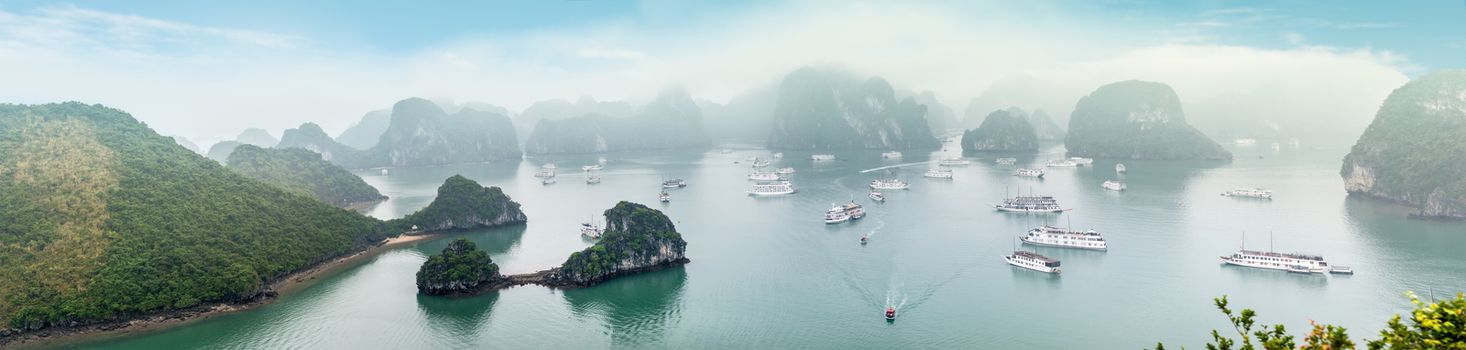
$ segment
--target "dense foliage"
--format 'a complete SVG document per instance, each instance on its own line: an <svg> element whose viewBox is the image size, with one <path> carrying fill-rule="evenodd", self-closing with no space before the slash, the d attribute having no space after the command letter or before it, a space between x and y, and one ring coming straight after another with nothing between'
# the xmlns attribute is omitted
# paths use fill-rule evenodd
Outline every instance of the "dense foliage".
<svg viewBox="0 0 1466 350"><path fill-rule="evenodd" d="M1380 332L1379 339L1366 341L1368 348L1373 350L1466 349L1466 295L1458 294L1454 299L1432 302L1421 301L1415 294L1408 294L1414 306L1409 323L1404 322L1399 315L1395 315ZM1316 350L1335 349L1353 349L1357 346L1343 327L1311 322L1311 330L1304 336L1302 344L1298 344L1294 336L1287 333L1286 328L1281 324L1269 326L1255 324L1256 313L1250 309L1244 309L1235 314L1229 307L1226 296L1214 300L1214 304L1228 319L1238 338L1233 339L1216 330L1211 332L1212 342L1206 344L1206 348L1212 350L1252 350L1260 347L1269 350L1304 349ZM1164 344L1157 344L1155 350L1164 350Z"/></svg>
<svg viewBox="0 0 1466 350"><path fill-rule="evenodd" d="M534 154L579 153L702 148L711 144L703 124L701 110L684 89L675 88L663 91L658 97L633 116L620 117L598 114L592 114L557 120L540 119L524 145L526 152Z"/></svg>
<svg viewBox="0 0 1466 350"><path fill-rule="evenodd" d="M686 244L669 218L661 212L636 203L622 201L604 213L608 224L602 237L595 245L579 252L572 253L560 268L560 275L577 282L596 281L621 272L627 267L648 267L682 259Z"/></svg>
<svg viewBox="0 0 1466 350"><path fill-rule="evenodd" d="M964 132L961 141L961 146L964 151L1036 151L1039 147L1039 140L1034 128L1024 116L1016 115L1004 110L991 112L978 128Z"/></svg>
<svg viewBox="0 0 1466 350"><path fill-rule="evenodd" d="M176 144L171 138L160 136L124 112L98 105L66 103L39 105L0 105L0 232L0 323L25 328L124 318L153 311L191 307L205 303L247 299L260 294L266 282L328 258L381 240L383 227L379 221L243 177Z"/></svg>
<svg viewBox="0 0 1466 350"><path fill-rule="evenodd" d="M1231 159L1230 153L1186 122L1179 99L1173 90L1166 84L1131 80L1105 85L1079 100L1071 116L1065 145L1070 155L1092 157L1138 159Z"/></svg>
<svg viewBox="0 0 1466 350"><path fill-rule="evenodd" d="M507 116L465 108L450 116L433 102L420 98L409 98L394 105L387 129L381 133L378 141L371 149L359 150L337 142L329 137L315 124L307 123L296 129L287 130L278 148L302 148L318 152L327 160L351 169L393 166L412 166L499 161L519 158L521 154L514 129Z"/></svg>
<svg viewBox="0 0 1466 350"><path fill-rule="evenodd" d="M296 148L274 149L261 148L251 145L244 145L237 148L228 158L227 166L242 175L304 195L313 197L330 204L344 207L356 203L378 201L386 198L359 177L343 168L322 159L321 155L308 150Z"/></svg>
<svg viewBox="0 0 1466 350"><path fill-rule="evenodd" d="M436 198L426 207L403 218L390 221L393 228L405 230L415 226L424 231L454 230L494 226L525 222L526 218L518 203L514 202L497 187L483 187L476 182L460 175L454 175L446 180L438 189Z"/></svg>
<svg viewBox="0 0 1466 350"><path fill-rule="evenodd" d="M1391 93L1380 108L1374 120L1361 136L1345 159L1341 171L1349 190L1392 199L1423 208L1428 215L1437 215L1466 217L1466 178L1459 174L1466 174L1466 70L1449 70L1429 74L1408 83Z"/></svg>
<svg viewBox="0 0 1466 350"><path fill-rule="evenodd" d="M460 238L449 244L441 253L432 255L425 261L416 274L416 285L421 293L439 295L471 290L486 282L500 278L498 267L486 252L478 249L474 243L464 238Z"/></svg>
<svg viewBox="0 0 1466 350"><path fill-rule="evenodd" d="M863 81L845 72L818 69L806 67L796 70L785 77L780 86L774 110L775 126L769 137L769 147L787 149L933 149L939 146L938 140L933 136L926 118L928 108L909 97L898 100L892 86L882 78L872 77Z"/></svg>

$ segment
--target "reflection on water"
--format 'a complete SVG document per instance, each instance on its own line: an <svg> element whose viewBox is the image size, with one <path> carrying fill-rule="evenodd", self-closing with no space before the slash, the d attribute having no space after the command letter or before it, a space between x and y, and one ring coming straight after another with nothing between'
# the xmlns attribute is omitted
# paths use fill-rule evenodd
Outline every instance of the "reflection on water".
<svg viewBox="0 0 1466 350"><path fill-rule="evenodd" d="M487 327L491 310L499 298L499 293L493 292L469 297L453 297L417 295L416 299L419 313L427 320L427 326L435 332L435 336L450 339L470 339L482 329Z"/></svg>
<svg viewBox="0 0 1466 350"><path fill-rule="evenodd" d="M590 288L566 290L563 295L577 317L598 317L604 321L604 326L610 333L614 345L618 347L643 347L650 343L659 342L668 324L677 322L681 312L681 294L687 278L686 270L680 266L660 271L618 278Z"/></svg>

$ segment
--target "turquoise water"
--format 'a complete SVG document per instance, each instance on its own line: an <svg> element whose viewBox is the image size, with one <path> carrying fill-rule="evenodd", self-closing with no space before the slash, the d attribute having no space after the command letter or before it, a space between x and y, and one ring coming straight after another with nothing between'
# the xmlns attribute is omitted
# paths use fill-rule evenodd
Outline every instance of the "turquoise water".
<svg viewBox="0 0 1466 350"><path fill-rule="evenodd" d="M1141 348L1162 341L1199 348L1211 329L1228 326L1210 299L1229 294L1236 306L1258 309L1264 323L1283 323L1301 333L1311 320L1345 325L1357 336L1372 336L1391 315L1409 309L1405 291L1446 293L1466 289L1466 223L1406 220L1406 209L1377 201L1346 197L1337 172L1346 147L1288 149L1238 148L1233 163L1128 161L1127 192L1102 191L1099 183L1115 177L1112 161L1098 160L1090 168L1050 169L1046 180L1017 178L991 160L1010 155L1031 166L1062 155L1062 146L1050 146L1040 153L969 155L974 164L956 168L953 181L921 178L927 163L891 168L914 185L908 191L888 191L886 204L870 204L864 186L883 171L859 172L884 166L935 161L945 155L908 152L902 161L880 161L878 151L837 153L843 160L813 165L805 153L791 152L778 166L795 166L796 195L773 198L748 198L747 157L770 152L734 145L736 153L675 152L609 155L602 185L584 185L578 169L597 156L533 157L517 163L393 169L389 176L366 170L359 175L392 198L369 213L380 218L398 217L427 205L442 180L456 173L505 190L529 216L529 225L456 234L384 252L265 307L152 333L74 346L86 348L299 348L320 349L419 348ZM412 276L427 254L441 250L451 238L466 237L488 250L506 273L530 272L558 265L568 254L590 245L579 237L577 225L621 200L637 201L666 211L689 243L687 266L619 279L591 288L563 291L529 285L464 299L417 296ZM1053 276L1012 268L1000 259L1012 250L1015 237L1042 222L1098 230L1110 240L1109 252L1030 248L1063 261L1065 274ZM1251 248L1320 253L1333 264L1355 266L1355 276L1309 276L1223 266L1216 261L1244 242ZM1003 214L991 210L992 203L1018 191L1055 195L1070 212L1060 215ZM820 216L831 204L853 199L867 205L868 217L850 224L824 225ZM1220 197L1220 191L1241 186L1267 187L1277 192L1272 202ZM672 177L686 178L690 187L672 191L672 203L656 203L659 181ZM559 184L543 185L530 175L545 161L560 164ZM887 303L901 305L900 319L888 324L880 313ZM858 237L873 231L871 244L861 247Z"/></svg>

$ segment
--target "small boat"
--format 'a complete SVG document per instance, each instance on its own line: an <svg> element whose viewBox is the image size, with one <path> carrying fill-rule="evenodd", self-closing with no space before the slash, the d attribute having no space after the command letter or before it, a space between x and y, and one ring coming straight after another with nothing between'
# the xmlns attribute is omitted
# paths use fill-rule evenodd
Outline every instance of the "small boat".
<svg viewBox="0 0 1466 350"><path fill-rule="evenodd" d="M773 181L780 180L780 176L777 172L758 171L754 171L747 176L748 180L757 181Z"/></svg>
<svg viewBox="0 0 1466 350"><path fill-rule="evenodd" d="M582 224L580 231L582 235L588 238L594 239L598 239L603 235L604 229L595 224L591 222L586 222Z"/></svg>
<svg viewBox="0 0 1466 350"><path fill-rule="evenodd" d="M883 194L882 193L878 191L873 190L869 192L869 197L872 201L877 202L884 202L885 198Z"/></svg>
<svg viewBox="0 0 1466 350"><path fill-rule="evenodd" d="M556 174L555 169L551 168L542 168L534 174L535 177L544 178L553 178Z"/></svg>
<svg viewBox="0 0 1466 350"><path fill-rule="evenodd" d="M747 194L751 196L769 196L793 194L796 190L789 181L776 181L775 182L757 183L753 185Z"/></svg>
<svg viewBox="0 0 1466 350"><path fill-rule="evenodd" d="M776 174L783 175L787 175L795 173L796 171L794 168L790 167L783 167L785 168L780 168L776 170L775 171Z"/></svg>
<svg viewBox="0 0 1466 350"><path fill-rule="evenodd" d="M380 174L383 176L388 176L389 174L389 170L384 168L380 170Z"/></svg>
<svg viewBox="0 0 1466 350"><path fill-rule="evenodd" d="M951 157L939 161L939 165L944 166L962 166L969 165L971 162L967 160L960 157Z"/></svg>
<svg viewBox="0 0 1466 350"><path fill-rule="evenodd" d="M547 177L542 180L542 184L545 185L555 184L557 182L554 177Z"/></svg>
<svg viewBox="0 0 1466 350"><path fill-rule="evenodd" d="M543 165L542 164L542 169L557 169L557 165L553 163L547 163Z"/></svg>
<svg viewBox="0 0 1466 350"><path fill-rule="evenodd" d="M584 171L589 171L602 170L603 166L599 164L595 164L597 165L586 165L580 168Z"/></svg>
<svg viewBox="0 0 1466 350"><path fill-rule="evenodd" d="M681 179L671 179L663 181L662 186L664 188L682 188L687 186L686 182Z"/></svg>
<svg viewBox="0 0 1466 350"><path fill-rule="evenodd" d="M1113 191L1123 191L1126 189L1126 185L1122 182L1117 181L1113 180L1109 180L1102 183L1102 188Z"/></svg>
<svg viewBox="0 0 1466 350"><path fill-rule="evenodd" d="M1088 166L1093 164L1093 158L1076 157L1072 157L1068 160L1074 162L1078 166Z"/></svg>
<svg viewBox="0 0 1466 350"><path fill-rule="evenodd" d="M949 169L941 168L931 168L922 175L927 178L948 179L953 179L953 171Z"/></svg>
<svg viewBox="0 0 1466 350"><path fill-rule="evenodd" d="M1014 251L1012 255L1006 256L1003 259L1010 265L1030 270L1054 274L1059 274L1061 271L1061 261L1047 257L1034 252L1022 251Z"/></svg>
<svg viewBox="0 0 1466 350"><path fill-rule="evenodd" d="M1071 168L1078 167L1080 164L1072 160L1065 159L1063 160L1051 160L1047 162L1046 166L1052 168L1058 167L1067 168Z"/></svg>
<svg viewBox="0 0 1466 350"><path fill-rule="evenodd" d="M902 190L910 188L910 184L902 180L894 178L887 178L885 179L877 179L872 181L869 186L871 189L878 190Z"/></svg>
<svg viewBox="0 0 1466 350"><path fill-rule="evenodd" d="M1012 165L1016 164L1016 158L998 158L994 161L999 165Z"/></svg>
<svg viewBox="0 0 1466 350"><path fill-rule="evenodd" d="M783 152L773 153L772 157L776 159L782 159L784 156Z"/></svg>
<svg viewBox="0 0 1466 350"><path fill-rule="evenodd" d="M861 237L859 241L861 245L866 245L869 241L870 239L870 235L871 234L867 233L862 236Z"/></svg>
<svg viewBox="0 0 1466 350"><path fill-rule="evenodd" d="M1222 193L1221 196L1252 198L1272 200L1272 191L1270 190L1259 188L1236 188Z"/></svg>
<svg viewBox="0 0 1466 350"><path fill-rule="evenodd" d="M1350 275L1354 274L1352 268L1347 266L1340 266L1336 265L1331 267L1328 271L1331 274L1343 274Z"/></svg>
<svg viewBox="0 0 1466 350"><path fill-rule="evenodd" d="M586 178L585 182L588 184L597 184L601 183L601 177L595 175L591 175Z"/></svg>
<svg viewBox="0 0 1466 350"><path fill-rule="evenodd" d="M886 320L890 321L894 321L895 320L897 315L896 310L893 306L888 306L884 313Z"/></svg>
<svg viewBox="0 0 1466 350"><path fill-rule="evenodd" d="M665 203L670 202L670 195L667 191L663 191L659 193L659 201Z"/></svg>
<svg viewBox="0 0 1466 350"><path fill-rule="evenodd" d="M891 159L891 160L903 158L903 154L898 151L889 151L881 154L881 159Z"/></svg>
<svg viewBox="0 0 1466 350"><path fill-rule="evenodd" d="M814 161L832 161L836 159L835 155L831 154L815 154L810 156L810 159Z"/></svg>
<svg viewBox="0 0 1466 350"><path fill-rule="evenodd" d="M1020 168L1015 170L1014 176L1025 177L1030 177L1042 179L1044 176L1044 171L1041 169L1036 169Z"/></svg>
<svg viewBox="0 0 1466 350"><path fill-rule="evenodd" d="M771 165L771 161L762 159L756 157L751 160L752 167L765 167Z"/></svg>
<svg viewBox="0 0 1466 350"><path fill-rule="evenodd" d="M1271 144L1271 149L1274 151L1280 151L1281 149L1281 145L1282 144L1275 142Z"/></svg>
<svg viewBox="0 0 1466 350"><path fill-rule="evenodd" d="M598 157L597 162L599 163L597 164L603 165L607 163L607 159L604 157Z"/></svg>
<svg viewBox="0 0 1466 350"><path fill-rule="evenodd" d="M1321 270L1316 270L1305 265L1289 265L1284 268L1284 270L1290 273L1310 274L1315 273L1324 272Z"/></svg>
<svg viewBox="0 0 1466 350"><path fill-rule="evenodd" d="M1122 163L1117 163L1115 166L1115 172L1118 174L1122 174L1126 172L1126 166Z"/></svg>

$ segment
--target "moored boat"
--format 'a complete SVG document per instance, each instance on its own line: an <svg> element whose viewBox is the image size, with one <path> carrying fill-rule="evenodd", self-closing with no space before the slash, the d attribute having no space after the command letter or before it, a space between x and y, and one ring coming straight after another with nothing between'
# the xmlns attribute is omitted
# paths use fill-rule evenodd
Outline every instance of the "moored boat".
<svg viewBox="0 0 1466 350"><path fill-rule="evenodd" d="M995 161L996 164L1001 165L1012 165L1016 164L1016 158L997 158Z"/></svg>
<svg viewBox="0 0 1466 350"><path fill-rule="evenodd" d="M814 161L832 161L836 159L835 155L831 154L815 154L810 156L810 159Z"/></svg>
<svg viewBox="0 0 1466 350"><path fill-rule="evenodd" d="M588 184L597 184L601 183L601 177L592 174L587 176L585 182Z"/></svg>
<svg viewBox="0 0 1466 350"><path fill-rule="evenodd" d="M869 186L871 189L878 190L902 190L910 188L910 184L900 179L894 178L883 178L881 179L876 179L871 182Z"/></svg>
<svg viewBox="0 0 1466 350"><path fill-rule="evenodd" d="M1093 158L1075 157L1070 157L1069 161L1073 162L1078 166L1087 166L1092 165L1094 161Z"/></svg>
<svg viewBox="0 0 1466 350"><path fill-rule="evenodd" d="M671 198L669 193L665 191L661 191L663 192L660 192L658 197L659 201L665 203L670 202L670 198Z"/></svg>
<svg viewBox="0 0 1466 350"><path fill-rule="evenodd" d="M1064 168L1069 168L1078 167L1079 165L1078 163L1072 160L1064 159L1059 160L1049 160L1046 164L1047 167L1053 168L1057 167Z"/></svg>
<svg viewBox="0 0 1466 350"><path fill-rule="evenodd" d="M1057 203L1056 199L1051 196L1019 196L1005 199L1003 203L1001 203L993 206L997 211L1009 212L1042 213L1055 213L1065 211Z"/></svg>
<svg viewBox="0 0 1466 350"><path fill-rule="evenodd" d="M557 182L555 178L553 177L547 177L542 180L542 184L545 185L555 184Z"/></svg>
<svg viewBox="0 0 1466 350"><path fill-rule="evenodd" d="M952 157L941 160L938 164L942 166L962 166L970 164L969 160L959 157Z"/></svg>
<svg viewBox="0 0 1466 350"><path fill-rule="evenodd" d="M1222 193L1221 196L1250 198L1265 199L1272 199L1273 192L1270 190L1259 188L1236 188Z"/></svg>
<svg viewBox="0 0 1466 350"><path fill-rule="evenodd" d="M1330 267L1322 256L1296 253L1283 253L1268 251L1252 251L1244 248L1230 255L1220 256L1220 261L1224 264L1254 268L1278 270L1301 273L1323 273Z"/></svg>
<svg viewBox="0 0 1466 350"><path fill-rule="evenodd" d="M542 168L534 174L535 177L544 178L551 178L555 176L556 172L554 168Z"/></svg>
<svg viewBox="0 0 1466 350"><path fill-rule="evenodd" d="M592 222L586 222L582 224L580 229L581 235L593 239L599 239L602 235L605 230Z"/></svg>
<svg viewBox="0 0 1466 350"><path fill-rule="evenodd" d="M1126 189L1126 185L1122 182L1117 181L1113 180L1109 180L1102 183L1102 188L1113 191L1123 191Z"/></svg>
<svg viewBox="0 0 1466 350"><path fill-rule="evenodd" d="M682 188L687 186L686 182L682 179L672 179L668 180L664 180L662 184L662 188Z"/></svg>
<svg viewBox="0 0 1466 350"><path fill-rule="evenodd" d="M841 205L836 205L826 211L824 217L825 224L836 224L852 220L856 220L864 217L865 213L862 206L853 202Z"/></svg>
<svg viewBox="0 0 1466 350"><path fill-rule="evenodd" d="M868 196L872 201L877 202L885 202L885 196L880 192L875 190L871 190Z"/></svg>
<svg viewBox="0 0 1466 350"><path fill-rule="evenodd" d="M1022 243L1041 246L1098 250L1107 250L1107 242L1101 234L1093 230L1085 231L1076 231L1046 225L1030 230L1026 235L1018 237Z"/></svg>
<svg viewBox="0 0 1466 350"><path fill-rule="evenodd" d="M754 171L748 175L748 180L759 181L773 181L780 180L780 176L777 172L758 171Z"/></svg>
<svg viewBox="0 0 1466 350"><path fill-rule="evenodd" d="M790 167L783 167L785 168L780 168L776 170L775 171L776 174L783 175L787 175L795 173L796 171L794 168Z"/></svg>
<svg viewBox="0 0 1466 350"><path fill-rule="evenodd" d="M903 158L903 154L898 151L889 151L881 154L881 159L899 159Z"/></svg>
<svg viewBox="0 0 1466 350"><path fill-rule="evenodd" d="M785 195L797 192L790 182L786 181L774 181L776 182L757 183L752 185L751 189L746 193L751 196L764 196Z"/></svg>
<svg viewBox="0 0 1466 350"><path fill-rule="evenodd" d="M1045 174L1042 169L1036 169L1020 168L1015 170L1014 176L1024 177L1043 178Z"/></svg>
<svg viewBox="0 0 1466 350"><path fill-rule="evenodd" d="M761 167L765 167L771 165L771 161L755 157L751 162L751 166L756 168Z"/></svg>
<svg viewBox="0 0 1466 350"><path fill-rule="evenodd" d="M602 170L603 166L599 164L594 164L596 165L586 165L580 168L584 171L589 171Z"/></svg>
<svg viewBox="0 0 1466 350"><path fill-rule="evenodd" d="M1345 266L1340 266L1336 265L1330 267L1328 271L1331 274L1343 274L1350 275L1355 274L1351 267Z"/></svg>
<svg viewBox="0 0 1466 350"><path fill-rule="evenodd" d="M928 178L947 179L953 179L953 172L951 169L939 168L931 168L924 173L923 176Z"/></svg>
<svg viewBox="0 0 1466 350"><path fill-rule="evenodd" d="M1061 271L1061 261L1047 257L1034 252L1022 251L1014 251L1012 255L1006 256L1003 258L1010 265L1030 270L1053 274L1059 274Z"/></svg>
<svg viewBox="0 0 1466 350"><path fill-rule="evenodd" d="M1117 174L1122 174L1126 172L1126 166L1122 163L1117 163L1115 166L1115 170Z"/></svg>

